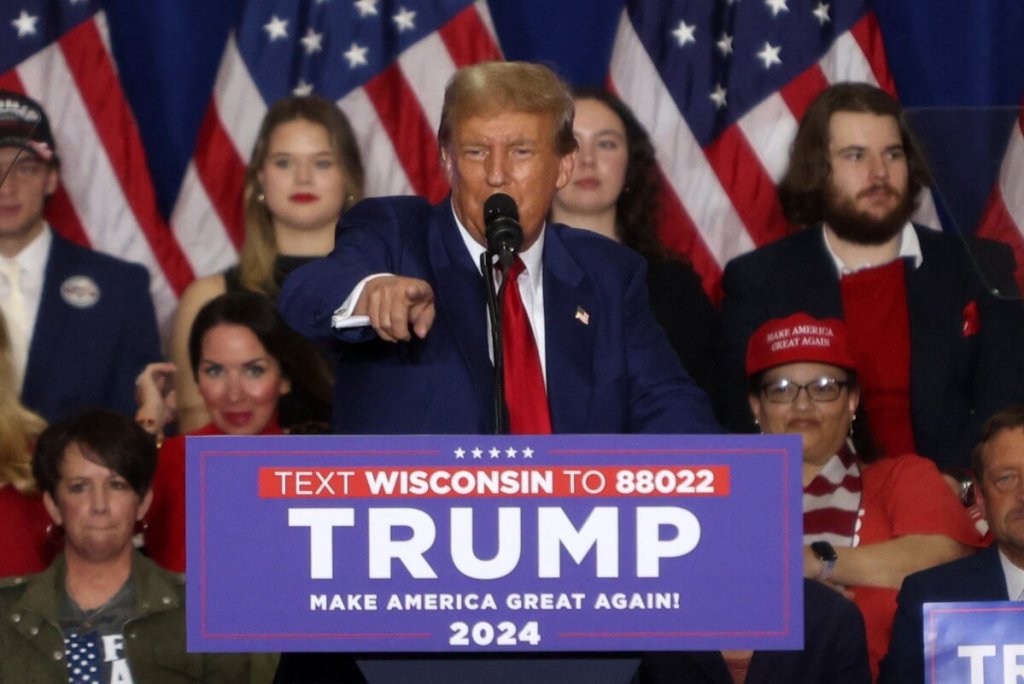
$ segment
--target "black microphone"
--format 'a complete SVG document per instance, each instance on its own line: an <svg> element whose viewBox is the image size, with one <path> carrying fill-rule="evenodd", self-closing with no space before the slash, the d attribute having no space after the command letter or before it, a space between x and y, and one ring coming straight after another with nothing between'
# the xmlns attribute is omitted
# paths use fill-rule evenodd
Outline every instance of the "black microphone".
<svg viewBox="0 0 1024 684"><path fill-rule="evenodd" d="M496 193L488 198L484 204L485 235L489 253L498 255L500 261L505 269L510 268L512 262L524 239L523 230L519 223L519 216L517 207L514 199L504 193Z"/></svg>

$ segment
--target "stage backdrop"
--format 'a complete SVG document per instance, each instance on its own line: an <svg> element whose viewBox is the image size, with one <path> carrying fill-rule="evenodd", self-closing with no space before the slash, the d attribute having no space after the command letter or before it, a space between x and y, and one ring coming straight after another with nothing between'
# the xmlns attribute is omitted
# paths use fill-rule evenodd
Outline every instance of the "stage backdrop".
<svg viewBox="0 0 1024 684"><path fill-rule="evenodd" d="M855 79L871 81L897 94L906 105L1017 104L1024 90L1024 8L1017 0L965 3L960 0L740 0L276 0L12 0L0 8L0 87L25 91L44 102L55 123L66 183L49 210L57 229L76 240L149 266L159 315L166 321L184 287L195 277L220 270L233 262L241 241L240 175L266 104L287 93L316 91L337 101L355 122L369 167L369 194L416 192L437 199L447 190L438 175L433 141L443 84L458 65L501 56L549 62L574 84L610 83L635 109L656 140L665 181L663 238L691 258L713 295L726 260L781 236L785 229L774 194L795 125L811 98L831 81ZM1023 257L1024 192L1019 191L1017 154L1024 144L1019 124L1008 132L1009 159L988 171L965 175L977 187L961 189L986 199L980 232L1014 243ZM969 133L958 138L967 145L952 158L976 165ZM928 202L923 217L937 223Z"/></svg>

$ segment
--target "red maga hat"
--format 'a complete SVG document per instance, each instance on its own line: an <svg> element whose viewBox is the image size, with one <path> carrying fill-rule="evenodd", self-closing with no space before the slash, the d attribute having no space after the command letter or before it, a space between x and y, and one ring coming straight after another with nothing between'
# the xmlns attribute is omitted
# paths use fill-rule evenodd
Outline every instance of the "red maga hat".
<svg viewBox="0 0 1024 684"><path fill-rule="evenodd" d="M746 360L746 372L748 377L772 367L795 362L809 362L829 364L853 370L856 365L849 351L845 324L839 319L818 319L801 312L782 318L769 320L754 332L748 342Z"/></svg>

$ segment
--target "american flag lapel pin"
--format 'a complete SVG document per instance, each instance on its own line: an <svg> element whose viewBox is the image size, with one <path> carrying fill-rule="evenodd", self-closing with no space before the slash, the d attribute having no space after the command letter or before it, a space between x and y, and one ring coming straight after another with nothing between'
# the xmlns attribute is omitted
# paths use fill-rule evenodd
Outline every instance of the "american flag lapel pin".
<svg viewBox="0 0 1024 684"><path fill-rule="evenodd" d="M575 319L579 321L584 325L589 325L589 313L583 308L578 306L575 313Z"/></svg>

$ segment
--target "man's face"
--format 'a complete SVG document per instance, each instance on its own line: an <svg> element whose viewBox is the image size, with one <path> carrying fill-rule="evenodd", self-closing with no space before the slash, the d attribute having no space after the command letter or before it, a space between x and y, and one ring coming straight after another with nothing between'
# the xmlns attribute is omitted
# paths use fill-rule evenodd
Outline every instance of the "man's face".
<svg viewBox="0 0 1024 684"><path fill-rule="evenodd" d="M58 172L51 166L30 153L15 147L0 148L0 177L11 168L0 188L0 252L14 255L42 230L42 218L46 197L55 191L58 183Z"/></svg>
<svg viewBox="0 0 1024 684"><path fill-rule="evenodd" d="M511 196L517 204L524 235L523 250L532 245L538 237L556 192L567 184L573 172L574 154L560 155L554 149L554 124L550 115L524 112L507 112L492 116L476 116L465 119L453 132L450 143L443 156L444 169L452 190L452 201L460 221L480 243L486 245L483 204L492 194L501 193Z"/></svg>
<svg viewBox="0 0 1024 684"><path fill-rule="evenodd" d="M1024 428L1010 428L997 433L985 447L981 485L981 491L987 519L993 536L1002 551L1019 567L1024 568Z"/></svg>
<svg viewBox="0 0 1024 684"><path fill-rule="evenodd" d="M840 237L849 241L866 244L882 244L897 234L913 212L915 198L908 196L909 169L898 123L894 117L869 113L838 111L831 116L829 127L829 157L831 172L825 200L824 218L829 227Z"/></svg>

